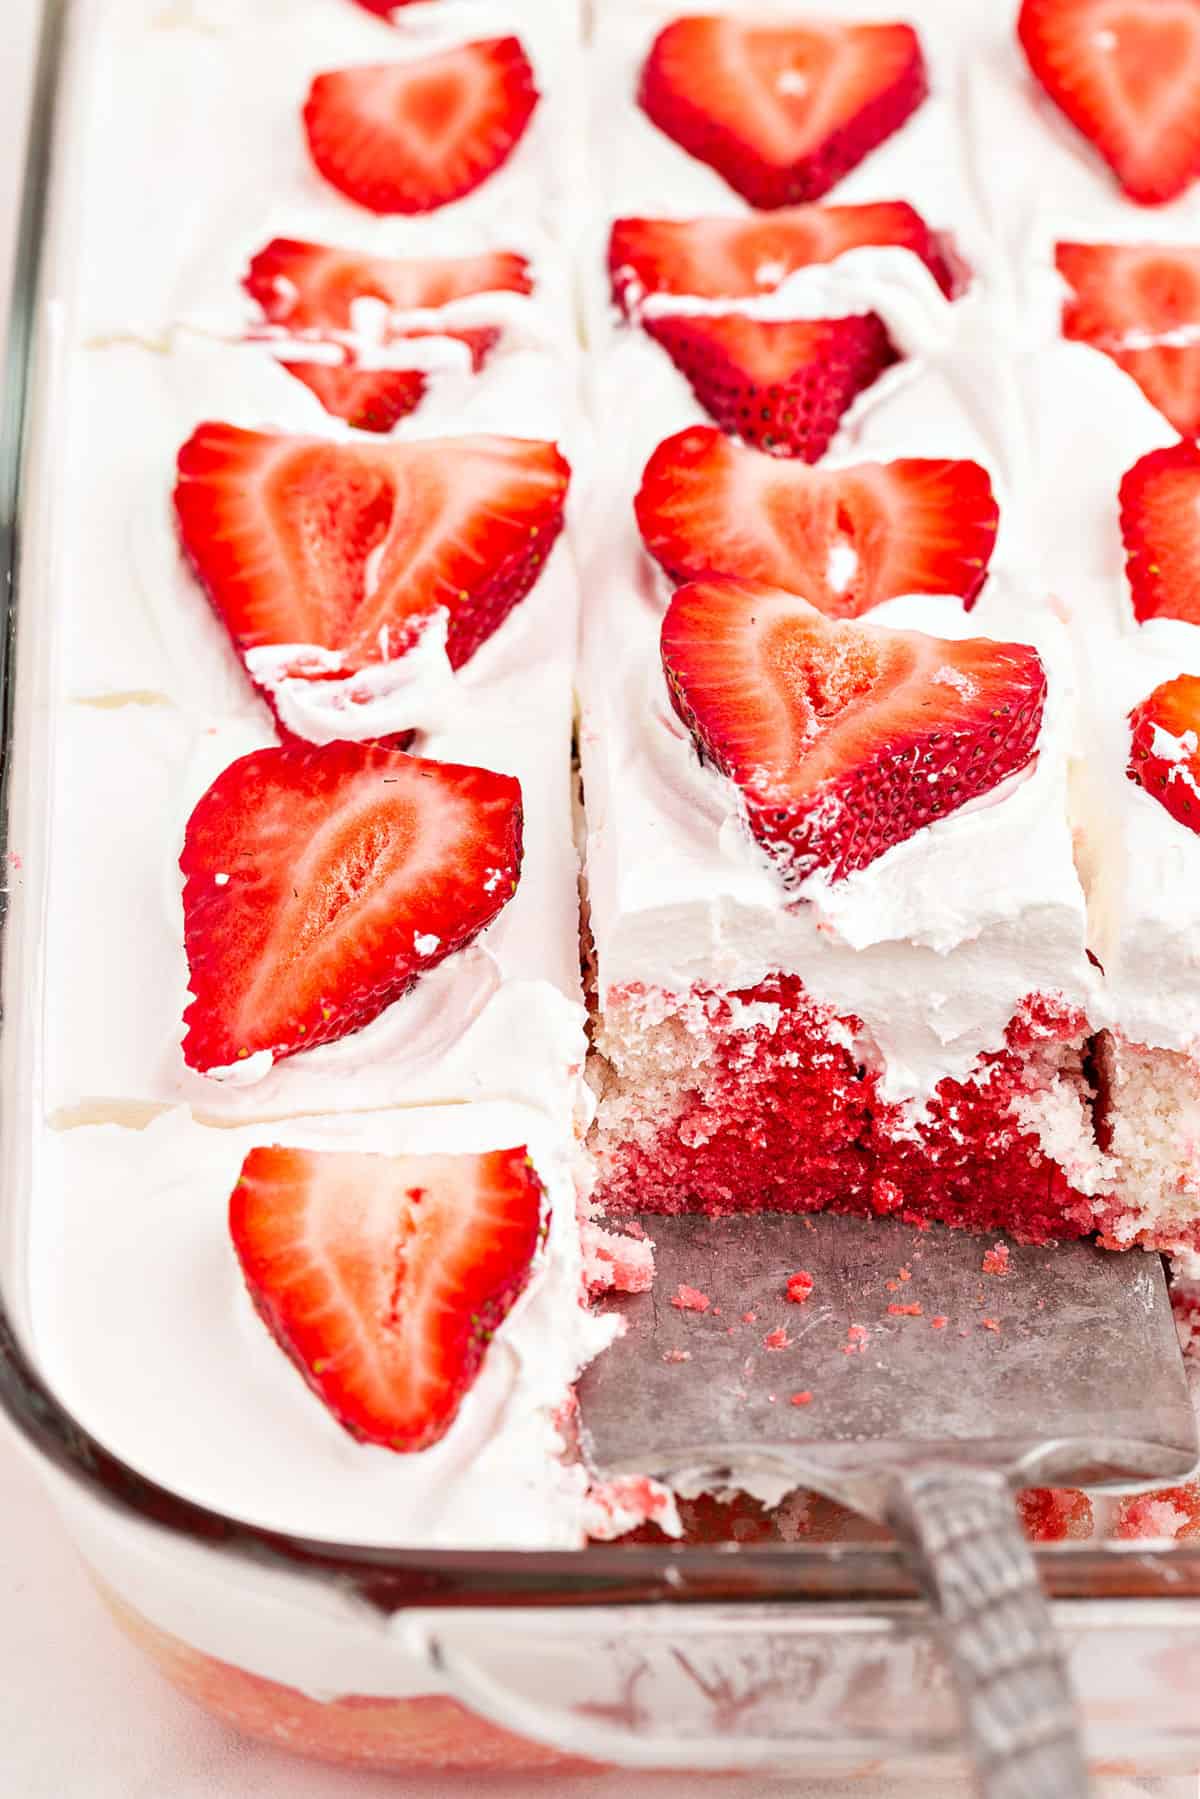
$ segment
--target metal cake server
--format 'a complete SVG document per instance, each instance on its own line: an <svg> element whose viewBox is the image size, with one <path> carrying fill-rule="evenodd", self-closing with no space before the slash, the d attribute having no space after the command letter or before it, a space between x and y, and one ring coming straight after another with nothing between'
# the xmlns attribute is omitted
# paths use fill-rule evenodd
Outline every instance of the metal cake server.
<svg viewBox="0 0 1200 1799"><path fill-rule="evenodd" d="M1082 1243L1043 1249L1007 1244L1007 1273L982 1270L992 1240L938 1228L922 1232L890 1221L763 1214L738 1218L646 1217L658 1266L653 1291L617 1301L627 1332L585 1373L579 1388L585 1450L600 1477L641 1471L687 1491L739 1488L748 1480L813 1489L893 1528L928 1598L955 1679L981 1791L989 1799L1072 1799L1088 1790L1076 1716L1062 1654L1014 1503L1015 1488L1039 1485L1134 1488L1186 1479L1200 1458L1196 1425L1160 1258L1139 1251L1119 1256ZM801 1305L785 1299L788 1276L802 1269L812 1275L812 1295ZM681 1285L709 1296L708 1311L681 1310L669 1303ZM764 1339L782 1326L788 1345L769 1348Z"/></svg>

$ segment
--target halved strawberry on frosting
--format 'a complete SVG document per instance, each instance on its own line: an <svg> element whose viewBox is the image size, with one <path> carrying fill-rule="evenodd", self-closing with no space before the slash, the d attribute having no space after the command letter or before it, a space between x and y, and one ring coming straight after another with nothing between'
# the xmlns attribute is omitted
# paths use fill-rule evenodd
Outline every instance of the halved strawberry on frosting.
<svg viewBox="0 0 1200 1799"><path fill-rule="evenodd" d="M751 831L790 883L820 872L834 881L867 867L885 852L992 791L1028 767L1035 756L1048 687L1038 652L1028 645L981 639L950 640L863 623L829 620L800 597L759 583L716 578L684 586L674 596L662 626L662 660L674 709L691 733L701 757L737 785Z"/></svg>
<svg viewBox="0 0 1200 1799"><path fill-rule="evenodd" d="M1200 175L1200 0L1023 0L1018 18L1018 35L1032 72L1059 109L1108 164L1128 197L1147 206L1177 199Z"/></svg>
<svg viewBox="0 0 1200 1799"><path fill-rule="evenodd" d="M681 582L728 574L797 592L829 617L857 617L889 599L910 594L947 594L973 605L985 580L1000 518L987 471L972 461L912 458L823 470L762 455L707 426L695 426L666 439L649 459L635 504L644 545L673 580Z"/></svg>
<svg viewBox="0 0 1200 1799"><path fill-rule="evenodd" d="M202 797L189 818L180 860L191 1002L185 1012L184 1058L189 1067L215 1078L247 1081L265 1076L274 1062L357 1031L401 997L422 975L472 942L500 913L517 887L522 855L522 797L517 780L488 770L423 760L383 746L339 742L325 746L293 744L253 752L230 764Z"/></svg>
<svg viewBox="0 0 1200 1799"><path fill-rule="evenodd" d="M658 33L641 74L639 100L653 122L692 156L710 165L753 207L771 209L820 198L908 119L926 96L928 81L919 40L908 24L861 24L812 19L773 22L715 14L678 18Z"/></svg>
<svg viewBox="0 0 1200 1799"><path fill-rule="evenodd" d="M647 297L680 296L710 299L750 299L774 292L799 269L831 263L850 251L865 248L907 249L924 263L947 298L955 297L963 272L946 240L933 231L909 203L897 201L843 206L805 205L782 209L767 216L670 219L627 217L615 220L609 239L609 267L614 303L631 317Z"/></svg>
<svg viewBox="0 0 1200 1799"><path fill-rule="evenodd" d="M252 257L242 284L260 308L267 322L290 332L348 333L356 329L356 310L364 301L386 309L389 314L439 309L476 295L505 292L528 296L534 287L528 259L512 251L485 251L469 256L433 258L387 258L296 239L274 238Z"/></svg>
<svg viewBox="0 0 1200 1799"><path fill-rule="evenodd" d="M1100 350L1137 383L1146 397L1184 438L1200 435L1200 246L1145 243L1105 244L1059 242L1055 251L1056 269L1071 290L1062 308L1062 335Z"/></svg>
<svg viewBox="0 0 1200 1799"><path fill-rule="evenodd" d="M1120 488L1121 528L1127 556L1127 573L1134 615L1140 623L1163 617L1200 625L1200 447L1189 441L1143 455L1125 475Z"/></svg>
<svg viewBox="0 0 1200 1799"><path fill-rule="evenodd" d="M471 371L477 374L502 335L497 323L403 322L403 314L436 312L468 298L501 293L530 294L533 285L527 260L514 252L495 251L457 258L417 259L374 258L355 251L276 237L253 257L242 284L260 308L270 337L310 339L320 347L309 354L286 342L276 351L280 364L314 393L326 411L361 430L386 433L420 404L428 388L430 358L456 344L460 363L465 352Z"/></svg>
<svg viewBox="0 0 1200 1799"><path fill-rule="evenodd" d="M1200 834L1200 677L1182 674L1157 686L1130 714L1131 742L1127 775L1165 808L1175 821Z"/></svg>
<svg viewBox="0 0 1200 1799"><path fill-rule="evenodd" d="M732 312L717 314L666 314L643 318L644 330L665 349L691 387L698 402L723 430L771 454L815 462L825 453L851 403L899 359L882 320L870 313L839 318L770 322Z"/></svg>
<svg viewBox="0 0 1200 1799"><path fill-rule="evenodd" d="M309 150L319 173L350 200L378 214L413 214L431 211L467 196L485 182L509 159L525 132L539 98L532 67L518 38L509 36L466 43L422 57L390 63L348 67L316 76L302 112Z"/></svg>
<svg viewBox="0 0 1200 1799"><path fill-rule="evenodd" d="M175 503L184 549L250 674L288 733L314 741L394 735L439 721L453 676L537 582L561 528L570 468L553 443L482 435L374 445L251 431L215 422L201 425L179 453Z"/></svg>
<svg viewBox="0 0 1200 1799"><path fill-rule="evenodd" d="M278 1146L254 1148L246 1158L229 1204L229 1231L251 1299L268 1330L333 1417L357 1440L405 1454L426 1450L445 1436L479 1373L492 1338L530 1279L543 1229L547 1194L524 1145L478 1154L403 1156L308 1150Z"/></svg>

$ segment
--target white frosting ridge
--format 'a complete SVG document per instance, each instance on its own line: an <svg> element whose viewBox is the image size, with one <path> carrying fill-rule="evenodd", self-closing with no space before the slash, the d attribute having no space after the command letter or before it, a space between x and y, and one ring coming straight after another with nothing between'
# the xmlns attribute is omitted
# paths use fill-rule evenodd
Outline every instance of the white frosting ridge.
<svg viewBox="0 0 1200 1799"><path fill-rule="evenodd" d="M448 613L439 607L419 630L415 640L398 655L387 655L340 679L333 678L344 666L343 655L312 645L272 645L248 651L245 664L256 685L266 690L283 725L295 735L317 744L348 738L357 740L386 736L412 729L435 730L450 717L454 704L454 676L446 652Z"/></svg>

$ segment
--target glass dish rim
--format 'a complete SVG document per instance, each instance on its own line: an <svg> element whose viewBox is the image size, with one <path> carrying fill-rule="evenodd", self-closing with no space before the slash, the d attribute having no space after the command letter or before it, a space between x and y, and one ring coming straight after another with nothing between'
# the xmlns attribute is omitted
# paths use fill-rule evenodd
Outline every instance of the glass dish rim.
<svg viewBox="0 0 1200 1799"><path fill-rule="evenodd" d="M322 1540L262 1527L197 1503L139 1473L92 1435L56 1396L23 1346L0 1289L0 1409L36 1457L113 1513L198 1547L226 1553L304 1583L312 1581L351 1592L379 1609L624 1607L642 1605L805 1606L882 1616L919 1604L919 1593L898 1550L886 1543L758 1544L596 1544L569 1550L414 1549ZM39 345L39 299L55 142L63 93L69 21L77 0L42 0L18 215L0 421L0 575L7 587L0 643L0 855L7 849L15 708L15 647L18 622L24 474L34 410L32 368ZM1050 1595L1061 1600L1148 1601L1200 1596L1200 1545L1111 1542L1037 1544L1034 1552ZM0 894L0 943L9 917L7 896Z"/></svg>

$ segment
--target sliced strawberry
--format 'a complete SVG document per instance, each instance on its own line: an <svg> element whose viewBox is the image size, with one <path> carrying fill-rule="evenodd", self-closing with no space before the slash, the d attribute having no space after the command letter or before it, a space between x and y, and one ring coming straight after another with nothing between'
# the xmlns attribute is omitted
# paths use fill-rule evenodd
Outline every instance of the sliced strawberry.
<svg viewBox="0 0 1200 1799"><path fill-rule="evenodd" d="M1144 455L1124 476L1120 489L1121 528L1127 555L1127 571L1134 613L1139 621L1162 616L1200 624L1200 448L1186 441Z"/></svg>
<svg viewBox="0 0 1200 1799"><path fill-rule="evenodd" d="M532 293L533 284L527 259L513 252L492 251L468 257L428 259L387 259L298 240L275 238L253 257L242 284L261 309L268 323L294 331L350 331L354 325L353 304L366 298L383 303L394 312L437 309L465 297L494 292Z"/></svg>
<svg viewBox="0 0 1200 1799"><path fill-rule="evenodd" d="M776 290L796 269L828 263L850 250L867 246L907 248L924 262L948 298L956 292L957 267L945 244L906 201L850 206L797 206L762 217L711 217L687 219L619 218L613 225L608 249L614 302L629 316L646 295L666 294L715 299L753 297Z"/></svg>
<svg viewBox="0 0 1200 1799"><path fill-rule="evenodd" d="M1131 751L1127 775L1160 802L1174 819L1200 834L1200 678L1185 673L1160 685L1130 713Z"/></svg>
<svg viewBox="0 0 1200 1799"><path fill-rule="evenodd" d="M829 320L766 323L735 314L708 316L671 315L645 318L643 327L668 353L692 387L698 401L723 429L776 456L799 456L812 463L824 454L851 402L899 358L880 319L872 314Z"/></svg>
<svg viewBox="0 0 1200 1799"><path fill-rule="evenodd" d="M521 799L518 781L486 770L422 760L382 746L339 741L323 746L294 743L250 753L228 767L201 798L188 823L183 852L185 939L193 999L185 1013L184 1060L201 1072L225 1067L266 1051L276 1060L360 1029L402 995L421 975L472 941L500 912L515 890L521 862Z"/></svg>
<svg viewBox="0 0 1200 1799"><path fill-rule="evenodd" d="M546 1193L524 1146L481 1154L401 1156L296 1149L277 1145L250 1150L230 1200L228 1228L254 1305L271 1334L333 1416L356 1439L404 1453L424 1450L444 1437L479 1372L489 1341L528 1282L542 1227Z"/></svg>
<svg viewBox="0 0 1200 1799"><path fill-rule="evenodd" d="M316 76L303 111L309 147L319 172L350 199L376 213L424 213L459 199L477 188L507 160L523 134L539 98L531 66L516 36L473 42L417 60L353 67Z"/></svg>
<svg viewBox="0 0 1200 1799"><path fill-rule="evenodd" d="M703 757L736 783L743 795L751 829L790 882L822 869L835 880L864 867L923 828L989 792L1028 765L1035 753L1047 689L1042 663L1031 646L981 639L953 641L856 622L829 621L801 598L759 583L714 578L681 588L672 600L662 627L662 658L675 711L689 728Z"/></svg>
<svg viewBox="0 0 1200 1799"><path fill-rule="evenodd" d="M357 429L379 434L389 434L400 420L415 410L423 398L427 383L425 374L420 371L361 369L353 363L285 362L281 366L311 390L326 412L342 419Z"/></svg>
<svg viewBox="0 0 1200 1799"><path fill-rule="evenodd" d="M427 389L427 374L419 369L365 367L348 355L341 363L281 360L281 366L310 389L326 411L358 429L378 434L389 434L398 421L416 409ZM389 340L391 347L406 339L446 336L464 344L470 350L473 370L477 373L500 337L499 329L482 327L441 332L411 330Z"/></svg>
<svg viewBox="0 0 1200 1799"><path fill-rule="evenodd" d="M724 15L679 18L659 32L642 73L639 103L656 125L694 156L710 165L755 208L774 208L818 199L900 126L924 100L929 86L916 32L904 24L746 23Z"/></svg>
<svg viewBox="0 0 1200 1799"><path fill-rule="evenodd" d="M357 4L377 16L386 18L401 7L405 5L418 3L418 0L357 0ZM423 3L429 3L429 0L423 0Z"/></svg>
<svg viewBox="0 0 1200 1799"><path fill-rule="evenodd" d="M953 594L970 607L984 582L1000 518L986 470L971 461L908 459L820 471L743 448L712 427L696 426L665 440L650 458L635 505L645 547L677 583L728 574L800 593L828 617L855 617L900 594Z"/></svg>
<svg viewBox="0 0 1200 1799"><path fill-rule="evenodd" d="M202 424L180 452L175 498L183 545L240 655L268 645L313 646L339 654L338 676L403 655L440 608L448 614L447 656L455 668L465 663L537 581L561 527L570 469L554 445L533 440L478 436L373 445L246 431L224 423Z"/></svg>
<svg viewBox="0 0 1200 1799"><path fill-rule="evenodd" d="M1059 243L1056 247L1056 269L1073 291L1062 307L1063 336L1101 350L1134 379L1147 398L1184 437L1200 435L1200 249L1168 245Z"/></svg>
<svg viewBox="0 0 1200 1799"><path fill-rule="evenodd" d="M1200 175L1200 0L1022 0L1017 32L1034 76L1065 115L1112 168L1123 190L1137 202L1156 205L1176 198Z"/></svg>

